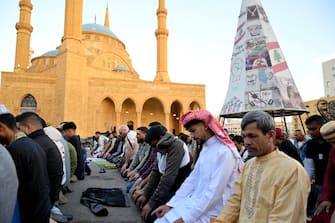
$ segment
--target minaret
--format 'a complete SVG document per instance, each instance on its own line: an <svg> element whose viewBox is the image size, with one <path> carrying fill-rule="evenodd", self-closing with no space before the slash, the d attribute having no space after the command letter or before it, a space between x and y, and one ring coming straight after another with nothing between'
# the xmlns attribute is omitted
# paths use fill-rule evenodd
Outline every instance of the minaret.
<svg viewBox="0 0 335 223"><path fill-rule="evenodd" d="M66 0L65 11L64 31L64 35L62 41L63 41L63 45L66 49L73 48L75 44L76 45L81 43L82 27L82 16L83 0Z"/></svg>
<svg viewBox="0 0 335 223"><path fill-rule="evenodd" d="M57 75L55 92L57 108L55 112L55 118L58 122L70 120L74 121L82 131L86 131L87 124L86 123L87 114L82 114L86 109L88 97L88 93L87 91L88 87L87 72L85 72L86 66L86 60L84 54L84 48L81 41L82 39L82 22L83 0L66 0L65 9L64 31L64 35L62 39L62 44L59 48L59 53L57 57L57 67L56 71Z"/></svg>
<svg viewBox="0 0 335 223"><path fill-rule="evenodd" d="M168 31L166 27L166 24L167 10L165 7L165 0L159 0L159 7L156 12L158 21L158 28L155 32L156 40L157 38L157 71L156 76L154 81L161 81L170 82L170 78L169 77L167 68L168 66L167 49L167 45Z"/></svg>
<svg viewBox="0 0 335 223"><path fill-rule="evenodd" d="M33 7L30 0L21 0L19 3L20 11L20 15L19 22L16 23L17 36L16 45L16 51L15 60L14 71L17 72L23 72L27 69L29 65L30 51L30 39L33 28L30 23L31 17L31 12Z"/></svg>
<svg viewBox="0 0 335 223"><path fill-rule="evenodd" d="M108 2L107 4L105 18L104 26L107 28L110 28L109 18L108 9Z"/></svg>

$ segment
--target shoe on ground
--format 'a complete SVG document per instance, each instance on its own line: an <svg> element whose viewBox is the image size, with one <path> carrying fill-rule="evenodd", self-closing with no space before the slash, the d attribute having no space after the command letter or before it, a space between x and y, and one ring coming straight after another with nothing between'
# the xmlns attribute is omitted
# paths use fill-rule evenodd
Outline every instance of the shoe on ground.
<svg viewBox="0 0 335 223"><path fill-rule="evenodd" d="M50 213L50 218L58 223L66 223L68 222L68 218L65 216L60 214Z"/></svg>
<svg viewBox="0 0 335 223"><path fill-rule="evenodd" d="M76 175L73 175L70 180L70 182L74 183L78 181L78 179Z"/></svg>
<svg viewBox="0 0 335 223"><path fill-rule="evenodd" d="M68 193L72 193L72 191L68 186L64 186L62 189L62 193L64 194Z"/></svg>
<svg viewBox="0 0 335 223"><path fill-rule="evenodd" d="M64 195L62 191L60 191L59 196L59 200L56 202L60 205L62 205L68 203L68 200Z"/></svg>
<svg viewBox="0 0 335 223"><path fill-rule="evenodd" d="M64 215L67 219L69 221L73 220L73 215L69 214L63 214L63 217Z"/></svg>

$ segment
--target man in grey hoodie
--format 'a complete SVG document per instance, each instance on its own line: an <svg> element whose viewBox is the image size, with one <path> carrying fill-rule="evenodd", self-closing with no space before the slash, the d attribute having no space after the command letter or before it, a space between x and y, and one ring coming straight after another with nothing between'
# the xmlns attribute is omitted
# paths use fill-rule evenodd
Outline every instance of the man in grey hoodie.
<svg viewBox="0 0 335 223"><path fill-rule="evenodd" d="M159 126L154 126L149 129L145 139L151 146L157 148L157 160L151 173L149 181L144 190L144 194L137 199L137 206L142 207L141 216L146 223L151 223L156 219L156 215L151 215L151 212L161 205L167 202L174 194L191 171L191 164L187 146L180 140L170 133L167 132L165 126L157 125Z"/></svg>

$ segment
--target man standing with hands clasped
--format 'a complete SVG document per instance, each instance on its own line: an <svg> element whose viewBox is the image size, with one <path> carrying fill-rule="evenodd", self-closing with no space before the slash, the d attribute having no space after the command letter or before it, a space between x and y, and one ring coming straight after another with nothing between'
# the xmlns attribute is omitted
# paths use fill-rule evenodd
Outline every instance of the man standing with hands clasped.
<svg viewBox="0 0 335 223"><path fill-rule="evenodd" d="M269 114L261 111L252 111L245 115L241 123L242 135L244 138L244 143L248 150L249 155L255 156L246 163L234 186L233 194L214 223L266 223L270 222L283 223L306 223L306 211L307 199L310 188L310 181L308 176L302 165L276 148L274 144L276 134L274 120Z"/></svg>
<svg viewBox="0 0 335 223"><path fill-rule="evenodd" d="M194 110L184 114L181 118L181 122L184 126L191 134L193 138L202 144L203 148L195 165L194 169L174 195L166 204L159 207L153 212L159 217L154 223L204 223L209 222L210 217L216 217L229 197L232 191L234 183L242 167L243 162L236 148L218 121L207 110Z"/></svg>

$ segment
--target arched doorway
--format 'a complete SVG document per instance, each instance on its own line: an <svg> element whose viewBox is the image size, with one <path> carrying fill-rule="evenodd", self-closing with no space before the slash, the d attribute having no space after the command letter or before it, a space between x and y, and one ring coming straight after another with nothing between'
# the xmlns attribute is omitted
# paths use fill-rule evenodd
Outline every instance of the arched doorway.
<svg viewBox="0 0 335 223"><path fill-rule="evenodd" d="M198 103L194 101L190 104L189 109L190 110L200 110L201 109L199 103Z"/></svg>
<svg viewBox="0 0 335 223"><path fill-rule="evenodd" d="M163 105L159 99L155 98L150 98L144 103L142 111L141 121L142 125L147 126L150 122L157 121L165 125L165 118L164 109Z"/></svg>
<svg viewBox="0 0 335 223"><path fill-rule="evenodd" d="M115 105L113 101L109 98L106 98L101 102L100 106L96 112L96 127L95 131L99 131L103 132L107 131L111 131L115 129L116 129L116 120Z"/></svg>
<svg viewBox="0 0 335 223"><path fill-rule="evenodd" d="M30 94L28 94L22 99L20 107L20 111L21 113L30 111L32 112L36 112L37 110L37 102L35 98Z"/></svg>
<svg viewBox="0 0 335 223"><path fill-rule="evenodd" d="M180 102L176 101L175 101L171 104L170 117L170 125L169 125L171 129L169 130L175 135L179 135L180 131L181 131L181 127L179 121L180 116L182 111L182 106Z"/></svg>
<svg viewBox="0 0 335 223"><path fill-rule="evenodd" d="M121 123L119 124L127 124L128 121L133 121L135 124L137 119L136 107L134 101L132 99L128 98L122 103L121 116L120 115ZM133 127L136 129L136 126Z"/></svg>

